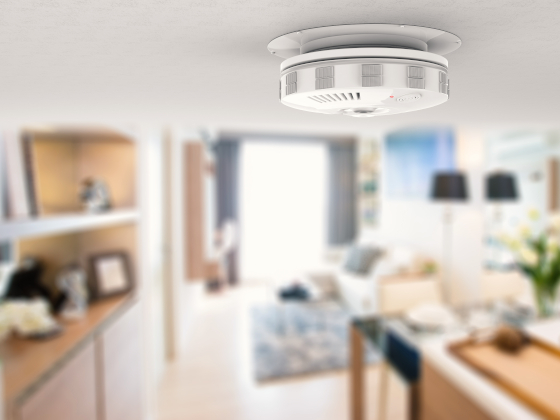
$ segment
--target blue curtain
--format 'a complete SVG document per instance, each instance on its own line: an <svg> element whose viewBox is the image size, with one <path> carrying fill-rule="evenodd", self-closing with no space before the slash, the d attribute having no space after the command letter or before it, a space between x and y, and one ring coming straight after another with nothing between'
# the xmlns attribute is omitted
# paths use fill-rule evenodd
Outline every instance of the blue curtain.
<svg viewBox="0 0 560 420"><path fill-rule="evenodd" d="M328 241L330 245L341 245L350 243L355 239L356 233L356 202L357 198L356 191L356 150L355 141L341 143L329 143L329 173L328 196L329 203L328 210Z"/></svg>
<svg viewBox="0 0 560 420"><path fill-rule="evenodd" d="M217 207L217 215L216 219L217 227L221 228L225 220L231 220L238 221L238 206L239 184L239 142L235 140L219 140L214 148L216 161L216 189L217 195L216 199Z"/></svg>

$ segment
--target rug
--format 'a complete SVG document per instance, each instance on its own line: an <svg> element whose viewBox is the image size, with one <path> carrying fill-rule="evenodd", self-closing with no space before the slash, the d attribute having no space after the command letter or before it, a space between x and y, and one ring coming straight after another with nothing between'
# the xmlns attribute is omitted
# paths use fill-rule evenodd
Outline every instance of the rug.
<svg viewBox="0 0 560 420"><path fill-rule="evenodd" d="M317 303L307 303L295 302L265 305L251 308L253 362L256 380L261 381L277 378L341 369L348 367L349 351L348 337L351 318L348 312L335 301ZM379 359L374 349L368 348L366 352L366 362L373 363Z"/></svg>

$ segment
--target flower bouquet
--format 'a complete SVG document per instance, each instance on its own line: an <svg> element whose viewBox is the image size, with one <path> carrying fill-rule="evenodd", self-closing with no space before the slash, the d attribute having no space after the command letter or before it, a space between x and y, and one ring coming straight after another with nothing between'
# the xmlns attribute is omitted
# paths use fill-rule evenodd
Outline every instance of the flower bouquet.
<svg viewBox="0 0 560 420"><path fill-rule="evenodd" d="M517 237L512 237L504 233L500 239L513 253L517 266L529 279L532 283L539 317L547 317L553 314L557 295L557 291L560 280L560 216L551 217L550 224L538 234L529 224L523 224L519 226L519 232ZM529 219L534 223L539 220L540 214L535 210L530 210Z"/></svg>

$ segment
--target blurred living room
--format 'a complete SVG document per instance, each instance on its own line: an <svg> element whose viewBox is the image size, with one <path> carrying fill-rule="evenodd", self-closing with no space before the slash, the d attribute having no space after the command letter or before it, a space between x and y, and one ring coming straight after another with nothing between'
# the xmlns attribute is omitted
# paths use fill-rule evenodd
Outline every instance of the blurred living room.
<svg viewBox="0 0 560 420"><path fill-rule="evenodd" d="M555 99L560 96L560 50L557 33L560 3L546 0L531 3L508 0L375 2L154 1L69 1L14 0L0 2L0 317L0 420L419 420L560 420L560 123Z"/></svg>

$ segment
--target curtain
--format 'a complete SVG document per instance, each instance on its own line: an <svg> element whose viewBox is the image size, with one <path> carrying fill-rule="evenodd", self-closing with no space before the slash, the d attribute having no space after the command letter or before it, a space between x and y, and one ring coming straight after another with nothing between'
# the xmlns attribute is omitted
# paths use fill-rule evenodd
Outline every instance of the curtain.
<svg viewBox="0 0 560 420"><path fill-rule="evenodd" d="M356 231L356 202L357 198L356 191L356 150L355 141L345 143L329 143L329 157L328 208L328 239L329 245L341 245L349 243L355 239Z"/></svg>
<svg viewBox="0 0 560 420"><path fill-rule="evenodd" d="M238 221L238 206L239 172L239 142L232 140L219 140L215 146L216 168L217 212L216 223L218 228L221 228L226 220Z"/></svg>

